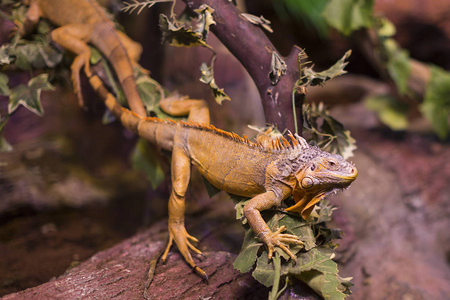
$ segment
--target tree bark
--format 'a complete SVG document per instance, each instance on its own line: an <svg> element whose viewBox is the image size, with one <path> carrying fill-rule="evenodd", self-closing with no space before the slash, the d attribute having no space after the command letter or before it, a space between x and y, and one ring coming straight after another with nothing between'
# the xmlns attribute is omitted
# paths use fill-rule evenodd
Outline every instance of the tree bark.
<svg viewBox="0 0 450 300"><path fill-rule="evenodd" d="M78 299L82 298L97 299L194 299L206 299L210 297L217 299L246 299L251 298L262 299L267 298L268 289L263 286L253 279L250 273L242 274L232 266L234 259L236 255L226 252L204 252L205 257L197 264L210 275L208 283L192 271L174 247L165 265L157 261L165 247L167 238L167 221L165 220L109 249L98 253L88 260L69 270L58 278L39 286L5 296L2 300L25 299Z"/></svg>

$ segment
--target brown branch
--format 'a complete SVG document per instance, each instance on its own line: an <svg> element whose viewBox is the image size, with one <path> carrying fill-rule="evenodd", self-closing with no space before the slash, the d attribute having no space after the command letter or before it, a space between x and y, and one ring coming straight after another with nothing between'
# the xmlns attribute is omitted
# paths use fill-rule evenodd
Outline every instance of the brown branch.
<svg viewBox="0 0 450 300"><path fill-rule="evenodd" d="M287 65L287 70L276 85L272 84L269 77L271 62L272 52L277 51L265 34L260 28L250 23L241 16L241 12L237 9L231 1L225 0L184 0L190 9L196 9L203 4L207 4L215 10L213 17L217 24L212 27L212 31L228 49L242 64L251 76L259 91L267 123L275 124L281 131L287 129L294 130L294 121L292 103L292 91L295 83L299 76L297 57L301 50L299 47L294 46L291 52L284 60ZM302 93L296 100L296 105L302 106L304 96ZM301 114L297 114L297 121L300 126L302 123Z"/></svg>
<svg viewBox="0 0 450 300"><path fill-rule="evenodd" d="M93 299L195 299L199 298L230 299L245 299L250 296L263 299L267 297L268 290L253 279L250 273L242 274L232 266L236 255L226 252L204 252L205 258L197 263L202 268L210 275L209 284L193 272L176 249L171 252L166 265L156 261L164 249L167 238L167 219L155 224L150 228L132 237L109 249L98 253L78 266L71 269L61 276L51 281L32 288L5 296L4 300L27 299L78 299L82 298Z"/></svg>

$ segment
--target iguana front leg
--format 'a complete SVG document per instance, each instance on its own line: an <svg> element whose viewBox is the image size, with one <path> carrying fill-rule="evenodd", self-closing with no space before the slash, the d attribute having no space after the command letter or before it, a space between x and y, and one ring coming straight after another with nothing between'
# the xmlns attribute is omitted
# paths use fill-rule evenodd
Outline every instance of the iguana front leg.
<svg viewBox="0 0 450 300"><path fill-rule="evenodd" d="M169 200L169 220L168 224L169 230L169 241L166 249L162 257L164 263L174 240L180 252L183 256L188 264L192 266L197 273L206 279L208 278L206 273L198 267L197 267L190 254L189 249L201 255L201 251L196 248L191 244L190 240L195 242L199 241L196 238L188 234L185 228L184 222L185 206L185 196L190 177L191 164L190 159L185 152L179 138L175 137L172 158L172 164L171 168L172 174L172 191Z"/></svg>
<svg viewBox="0 0 450 300"><path fill-rule="evenodd" d="M271 260L275 246L280 248L289 255L292 259L296 259L295 255L289 250L288 245L291 244L303 245L303 243L297 236L289 234L281 234L285 230L285 226L282 226L273 232L261 216L260 211L268 209L274 206L278 206L283 198L276 195L275 191L269 191L256 196L249 201L244 207L244 214L247 219L250 226L258 239L259 239L267 245L268 249L268 258Z"/></svg>
<svg viewBox="0 0 450 300"><path fill-rule="evenodd" d="M77 55L71 66L72 78L74 89L79 101L79 105L83 106L84 104L81 93L80 76L80 69L84 66L85 74L89 77L91 77L91 73L89 65L90 54L90 49L87 43L90 37L94 24L70 24L63 26L56 29L51 32L51 36L53 40L64 48L76 54Z"/></svg>

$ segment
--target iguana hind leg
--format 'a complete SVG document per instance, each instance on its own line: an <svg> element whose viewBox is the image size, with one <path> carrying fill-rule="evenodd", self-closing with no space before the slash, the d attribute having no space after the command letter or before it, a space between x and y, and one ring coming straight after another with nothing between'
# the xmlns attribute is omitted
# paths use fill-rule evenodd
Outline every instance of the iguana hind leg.
<svg viewBox="0 0 450 300"><path fill-rule="evenodd" d="M89 69L90 50L87 42L92 30L92 24L70 24L58 28L52 31L51 36L53 40L67 50L71 51L77 55L71 66L72 78L74 89L79 101L80 106L83 106L84 104L81 92L80 77L80 69L84 66L85 74L89 77L91 76L90 67Z"/></svg>
<svg viewBox="0 0 450 300"><path fill-rule="evenodd" d="M196 238L188 234L185 228L184 222L185 204L185 196L189 181L191 164L189 157L184 152L183 148L180 146L174 146L172 156L172 191L169 200L169 241L166 249L162 257L164 263L174 240L180 252L183 256L188 264L192 266L197 273L206 279L208 278L205 272L195 265L189 249L200 255L201 251L194 247L191 243L191 241L195 242L199 241ZM177 144L175 136L174 144Z"/></svg>
<svg viewBox="0 0 450 300"><path fill-rule="evenodd" d="M175 94L161 100L160 105L163 111L173 116L183 116L188 115L188 121L192 122L201 123L207 125L210 123L209 109L207 105L206 101L202 100L192 99L188 99L179 95Z"/></svg>
<svg viewBox="0 0 450 300"><path fill-rule="evenodd" d="M131 63L133 67L138 66L138 62L140 58L142 51L142 45L134 41L124 33L118 30L117 30L115 31L121 43L125 49L127 53Z"/></svg>

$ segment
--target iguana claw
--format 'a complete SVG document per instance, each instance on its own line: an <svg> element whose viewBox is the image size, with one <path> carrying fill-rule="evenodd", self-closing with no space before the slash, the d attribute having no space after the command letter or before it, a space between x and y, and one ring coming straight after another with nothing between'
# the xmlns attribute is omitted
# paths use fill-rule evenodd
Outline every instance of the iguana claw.
<svg viewBox="0 0 450 300"><path fill-rule="evenodd" d="M198 239L191 235L187 233L187 232L183 225L177 225L169 224L169 241L165 250L161 258L164 264L167 258L168 254L174 240L177 245L180 252L185 259L187 263L193 267L193 271L197 273L207 281L209 280L208 275L200 268L196 265L192 258L191 254L188 249L190 249L196 253L202 255L201 251L191 244L190 240L194 242L198 242Z"/></svg>
<svg viewBox="0 0 450 300"><path fill-rule="evenodd" d="M268 233L262 239L266 244L268 248L268 256L269 260L272 259L274 248L276 246L282 249L286 253L294 260L296 260L296 256L290 251L287 245L290 244L305 245L297 236L289 234L282 234L281 232L285 231L286 227L284 225L274 232Z"/></svg>

